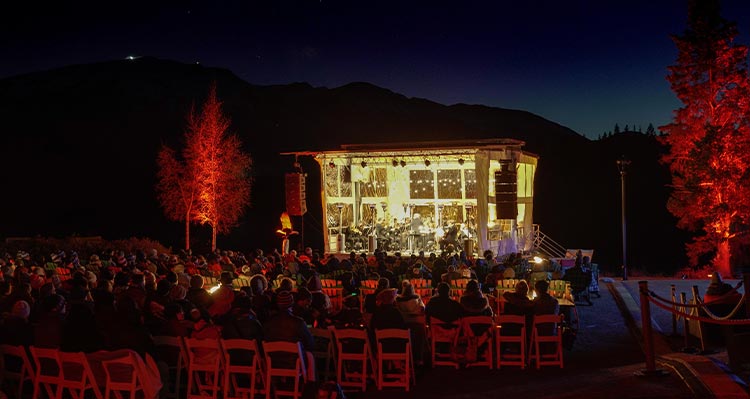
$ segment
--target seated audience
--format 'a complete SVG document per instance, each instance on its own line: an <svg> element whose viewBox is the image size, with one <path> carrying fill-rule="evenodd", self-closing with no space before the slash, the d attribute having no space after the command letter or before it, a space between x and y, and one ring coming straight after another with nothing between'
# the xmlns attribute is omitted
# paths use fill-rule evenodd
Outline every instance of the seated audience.
<svg viewBox="0 0 750 399"><path fill-rule="evenodd" d="M289 291L279 291L276 296L276 304L278 309L278 313L271 317L267 322L263 323L263 339L270 342L275 341L300 342L303 348L306 352L311 353L315 347L314 339L307 325L303 319L297 316L293 315L291 309L294 303L293 294ZM289 364L293 367L294 363L290 358ZM280 363L287 363L284 359L280 359ZM304 361L308 361L306 356Z"/></svg>
<svg viewBox="0 0 750 399"><path fill-rule="evenodd" d="M453 322L458 320L461 316L462 312L462 308L461 304L450 297L450 285L444 282L440 282L437 287L437 295L433 296L425 307L426 323L430 324L431 318L435 318L444 322Z"/></svg>
<svg viewBox="0 0 750 399"><path fill-rule="evenodd" d="M29 317L31 313L31 307L28 302L19 299L12 307L11 311L0 323L0 344L17 345L28 346L34 344L34 329L32 325L29 321Z"/></svg>
<svg viewBox="0 0 750 399"><path fill-rule="evenodd" d="M248 296L242 295L238 295L233 305L230 315L232 316L222 329L222 337L225 339L238 339L236 338L256 340L259 344L263 336L262 326L252 310L252 299Z"/></svg>
<svg viewBox="0 0 750 399"><path fill-rule="evenodd" d="M464 293L459 300L462 307L462 317L471 316L493 316L493 311L488 300L481 291L477 280L470 280L466 285Z"/></svg>

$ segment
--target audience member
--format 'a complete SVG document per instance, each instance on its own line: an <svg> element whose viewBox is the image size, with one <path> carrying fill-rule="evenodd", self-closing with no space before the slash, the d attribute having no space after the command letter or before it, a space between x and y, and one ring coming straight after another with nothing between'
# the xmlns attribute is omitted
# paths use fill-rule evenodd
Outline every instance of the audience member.
<svg viewBox="0 0 750 399"><path fill-rule="evenodd" d="M464 293L459 300L462 307L462 317L471 316L493 316L493 311L488 300L481 291L477 280L470 280L466 285Z"/></svg>
<svg viewBox="0 0 750 399"><path fill-rule="evenodd" d="M34 343L34 329L29 321L29 317L31 313L31 307L28 302L19 299L12 307L11 311L2 321L0 325L0 344L17 345L29 346Z"/></svg>
<svg viewBox="0 0 750 399"><path fill-rule="evenodd" d="M461 304L450 297L450 285L444 282L440 282L437 287L437 295L431 297L425 309L426 320L426 324L429 325L432 318L448 323L456 321L461 317L462 312L462 308Z"/></svg>

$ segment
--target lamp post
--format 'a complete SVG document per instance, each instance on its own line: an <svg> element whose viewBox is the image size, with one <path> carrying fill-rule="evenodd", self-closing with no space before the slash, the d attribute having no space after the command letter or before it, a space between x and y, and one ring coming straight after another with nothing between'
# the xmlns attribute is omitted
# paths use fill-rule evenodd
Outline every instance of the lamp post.
<svg viewBox="0 0 750 399"><path fill-rule="evenodd" d="M627 172L627 168L630 164L632 162L623 156L616 161L620 173L621 183L621 214L622 236L622 258L623 276L623 280L628 280L627 263L626 228L625 182L625 177Z"/></svg>

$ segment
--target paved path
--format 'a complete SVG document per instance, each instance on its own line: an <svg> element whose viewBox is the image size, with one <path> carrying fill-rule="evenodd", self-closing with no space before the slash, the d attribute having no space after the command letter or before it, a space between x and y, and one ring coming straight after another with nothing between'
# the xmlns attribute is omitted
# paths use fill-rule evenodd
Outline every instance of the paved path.
<svg viewBox="0 0 750 399"><path fill-rule="evenodd" d="M418 375L416 385L409 394L393 388L379 392L373 387L365 393L348 393L347 398L492 398L517 396L551 398L669 398L748 397L747 390L727 377L711 360L703 356L691 356L679 353L668 353L657 361L657 371L667 371L663 376L637 376L645 367L645 357L641 348L642 337L637 329L640 325L640 316L637 280L601 283L601 298L593 298L593 306L578 306L581 319L581 328L573 349L564 353L565 369L548 367L540 370L532 369L522 370L508 367L501 370L489 370L477 368L456 371L449 368L426 369ZM677 291L688 290L697 281L659 280L649 283L650 289L663 296L669 296L671 284L678 284ZM671 333L671 317L665 312L653 311L653 317L664 332Z"/></svg>

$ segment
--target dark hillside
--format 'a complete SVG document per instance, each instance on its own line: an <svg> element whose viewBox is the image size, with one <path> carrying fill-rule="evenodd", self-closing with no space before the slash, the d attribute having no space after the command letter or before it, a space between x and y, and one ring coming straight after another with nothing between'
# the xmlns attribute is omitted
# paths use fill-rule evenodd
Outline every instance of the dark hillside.
<svg viewBox="0 0 750 399"><path fill-rule="evenodd" d="M604 266L620 264L619 177L614 161L626 149L634 164L628 187L633 187L629 237L633 264L673 262L681 251L673 223L665 209L665 171L657 164L658 144L647 136L623 134L594 143L568 128L525 111L461 104L446 106L424 99L412 98L366 83L357 82L334 88L313 87L306 83L257 87L238 78L228 70L147 58L73 66L0 80L0 154L5 162L1 177L5 185L5 209L0 237L25 236L103 235L107 238L150 237L179 248L182 244L182 225L164 220L154 194L156 153L162 142L179 147L190 106L201 103L211 82L216 80L218 94L233 122L232 130L240 136L254 160L254 185L251 209L231 236L219 238L219 246L243 249L278 246L278 240L273 234L284 206L283 173L291 169L293 160L278 153L303 150L337 149L341 144L504 137L525 140L527 151L540 155L536 187L535 220L542 230L566 246L596 248L595 260ZM305 244L322 248L319 202L319 173L313 159L303 159L303 167L308 174L309 215L305 217ZM208 242L206 229L195 229L195 245ZM653 233L658 231L674 240L656 240ZM651 252L657 241L661 249Z"/></svg>

